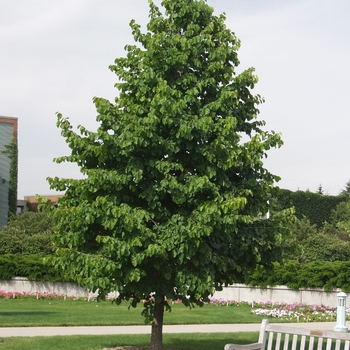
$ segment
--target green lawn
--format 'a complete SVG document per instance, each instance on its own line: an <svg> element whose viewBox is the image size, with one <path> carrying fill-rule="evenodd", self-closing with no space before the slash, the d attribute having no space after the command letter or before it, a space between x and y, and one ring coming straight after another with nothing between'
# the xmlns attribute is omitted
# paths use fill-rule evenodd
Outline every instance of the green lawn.
<svg viewBox="0 0 350 350"><path fill-rule="evenodd" d="M134 345L149 346L150 335L107 335L105 336L85 336L25 337L5 338L0 345L0 350L85 350L102 350L103 348L114 347L120 345ZM256 342L258 338L258 332L249 332L245 333L218 333L170 334L163 334L163 344L165 349L204 350L202 349L215 350L223 350L225 343L237 343L244 344Z"/></svg>
<svg viewBox="0 0 350 350"><path fill-rule="evenodd" d="M136 309L128 308L129 303L125 302L118 306L109 301L97 302L78 301L58 299L54 300L20 299L0 299L0 326L4 327L35 326L56 326L111 325L130 325L143 324L144 320L141 315L142 305L139 305ZM187 324L240 323L260 323L263 317L250 314L251 308L248 306L224 306L206 305L203 307L187 308L181 304L174 304L172 307L172 312L165 312L165 324Z"/></svg>
<svg viewBox="0 0 350 350"><path fill-rule="evenodd" d="M128 308L129 303L125 302L118 306L108 301L101 302L87 301L33 299L0 299L0 327L38 326L107 325L130 325L143 324L143 319L141 315L142 305L139 305L136 309ZM147 347L150 340L150 335L107 335L103 336L65 336L43 337L14 337L4 338L0 345L0 350L67 350L98 350L119 345L141 345ZM250 306L223 306L207 305L190 309L180 304L173 304L171 313L165 312L165 324L236 323L260 323L262 318L251 314ZM215 350L222 350L226 343L245 343L257 342L258 333L196 333L194 334L163 334L164 348L192 350L200 350L204 349Z"/></svg>

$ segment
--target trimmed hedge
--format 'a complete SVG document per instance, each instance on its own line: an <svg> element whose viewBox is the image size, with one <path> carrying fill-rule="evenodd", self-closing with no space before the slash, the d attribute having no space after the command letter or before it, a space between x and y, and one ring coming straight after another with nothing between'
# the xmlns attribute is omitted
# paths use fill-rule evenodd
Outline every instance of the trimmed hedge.
<svg viewBox="0 0 350 350"><path fill-rule="evenodd" d="M300 220L304 215L310 220L311 224L316 224L319 229L325 222L329 222L331 211L341 202L349 201L349 197L344 195L334 196L324 195L307 191L298 191L294 192L286 189L278 189L276 192L276 197L278 204L281 209L285 209L294 206L295 208L295 214Z"/></svg>
<svg viewBox="0 0 350 350"><path fill-rule="evenodd" d="M17 276L26 277L30 280L33 280L45 282L70 282L63 277L50 263L46 263L43 256L39 255L26 255L10 254L0 255L0 280L8 280L12 278Z"/></svg>
<svg viewBox="0 0 350 350"><path fill-rule="evenodd" d="M248 284L252 286L256 286L265 287L270 286L283 285L293 289L308 288L321 288L325 290L332 290L338 288L342 289L344 291L350 291L350 261L337 261L333 262L323 261L316 261L305 264L301 264L296 261L289 261L283 265L275 262L273 271L267 271L262 268L256 269L253 274L251 274Z"/></svg>

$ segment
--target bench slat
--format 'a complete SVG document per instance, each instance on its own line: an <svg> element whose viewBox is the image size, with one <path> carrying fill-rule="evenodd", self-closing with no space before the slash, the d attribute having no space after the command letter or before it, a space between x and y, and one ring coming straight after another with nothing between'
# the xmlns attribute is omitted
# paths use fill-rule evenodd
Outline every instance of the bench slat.
<svg viewBox="0 0 350 350"><path fill-rule="evenodd" d="M317 350L322 350L323 343L323 339L321 336L318 340Z"/></svg>
<svg viewBox="0 0 350 350"><path fill-rule="evenodd" d="M298 335L293 335L292 348L292 350L296 350L298 338Z"/></svg>
<svg viewBox="0 0 350 350"><path fill-rule="evenodd" d="M267 350L272 350L273 340L274 333L270 332L269 335L268 339Z"/></svg>
<svg viewBox="0 0 350 350"><path fill-rule="evenodd" d="M306 340L306 336L304 335L301 336L300 350L305 350Z"/></svg>
<svg viewBox="0 0 350 350"><path fill-rule="evenodd" d="M309 342L309 350L313 350L314 346L314 337L310 337Z"/></svg>
<svg viewBox="0 0 350 350"><path fill-rule="evenodd" d="M326 350L331 350L332 344L332 339L327 338L329 339L327 339Z"/></svg>
<svg viewBox="0 0 350 350"><path fill-rule="evenodd" d="M284 340L284 345L283 350L288 350L289 342L289 338L290 334L286 334Z"/></svg>
<svg viewBox="0 0 350 350"><path fill-rule="evenodd" d="M281 342L282 334L280 333L277 334L276 343L275 350L280 350Z"/></svg>

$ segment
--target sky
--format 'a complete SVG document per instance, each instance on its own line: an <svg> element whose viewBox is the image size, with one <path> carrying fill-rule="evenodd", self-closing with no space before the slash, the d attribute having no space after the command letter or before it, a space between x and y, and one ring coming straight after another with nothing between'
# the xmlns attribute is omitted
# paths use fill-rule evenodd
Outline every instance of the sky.
<svg viewBox="0 0 350 350"><path fill-rule="evenodd" d="M266 120L266 129L281 132L284 145L279 149L269 151L264 167L281 178L277 185L281 188L316 192L320 185L326 194L337 195L350 179L350 114L350 20L350 0L208 0L208 4L214 8L214 15L226 13L226 24L242 42L238 54L241 71L253 66L260 81L252 92L262 95L266 102L260 106L259 119ZM114 88L117 78L108 68L115 58L125 56L124 46L133 43L129 22L132 18L145 29L148 19L148 0L30 0L3 0L0 13L0 115L17 117L19 122L19 164L18 199L35 194L46 195L56 193L49 188L46 178L53 176L75 178L81 177L79 170L73 163L54 164L53 158L69 154L69 149L56 126L56 112L62 113L75 126L80 124L91 130L97 130L96 113L92 100L96 96L106 98L112 101L119 92ZM155 0L156 5L160 5L160 0Z"/></svg>

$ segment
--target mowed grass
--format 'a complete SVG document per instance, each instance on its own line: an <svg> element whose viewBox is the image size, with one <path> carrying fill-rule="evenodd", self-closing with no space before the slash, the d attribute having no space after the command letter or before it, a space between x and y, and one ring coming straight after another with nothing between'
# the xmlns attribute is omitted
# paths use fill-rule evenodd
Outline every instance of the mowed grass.
<svg viewBox="0 0 350 350"><path fill-rule="evenodd" d="M25 337L5 338L0 344L0 350L56 350L102 350L102 349L125 345L143 346L148 347L151 335L107 335L105 336L65 336L43 337ZM210 333L174 334L163 334L163 345L164 349L201 350L205 349L212 350L223 350L225 344L230 343L235 343L244 344L256 342L258 338L258 332L247 332L242 333Z"/></svg>
<svg viewBox="0 0 350 350"><path fill-rule="evenodd" d="M129 308L129 302L124 302L118 306L108 301L99 302L91 301L78 301L58 299L53 300L39 299L0 299L0 327L41 326L76 326L131 325L139 325L144 324L144 319L141 315L142 307L142 303L136 308ZM181 304L172 304L172 312L165 312L164 321L165 324L205 324L236 323L260 323L263 317L251 314L251 308L248 306L226 306L206 305L202 307L188 308Z"/></svg>

